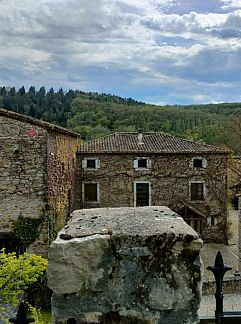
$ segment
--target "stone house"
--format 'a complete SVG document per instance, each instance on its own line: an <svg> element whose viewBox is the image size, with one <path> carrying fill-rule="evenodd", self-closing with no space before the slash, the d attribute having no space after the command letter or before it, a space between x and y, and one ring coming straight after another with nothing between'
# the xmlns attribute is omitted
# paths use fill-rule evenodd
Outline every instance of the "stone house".
<svg viewBox="0 0 241 324"><path fill-rule="evenodd" d="M169 207L183 217L185 221L197 231L205 241L227 242L227 163L229 151L224 148L194 142L159 133L115 133L99 139L90 141L80 145L77 155L77 165L75 197L75 204L74 209L104 207L132 207L156 205Z"/></svg>
<svg viewBox="0 0 241 324"><path fill-rule="evenodd" d="M228 170L228 186L230 198L232 205L237 211L238 208L238 196L240 195L241 191L241 157L239 156L232 156L232 158L230 160Z"/></svg>
<svg viewBox="0 0 241 324"><path fill-rule="evenodd" d="M0 248L5 247L10 251L15 250L22 245L29 250L42 255L46 254L49 243L55 236L58 230L62 228L68 216L72 210L73 200L73 190L75 177L76 151L79 144L79 134L55 125L28 117L8 110L0 109ZM19 238L22 238L22 243L19 243Z"/></svg>

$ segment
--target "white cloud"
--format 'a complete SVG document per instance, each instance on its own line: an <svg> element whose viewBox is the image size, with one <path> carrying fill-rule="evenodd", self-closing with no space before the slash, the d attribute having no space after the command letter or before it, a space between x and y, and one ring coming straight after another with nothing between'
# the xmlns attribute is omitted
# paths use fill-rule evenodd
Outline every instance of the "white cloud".
<svg viewBox="0 0 241 324"><path fill-rule="evenodd" d="M232 8L237 9L241 8L241 0L221 0L221 1L223 4L222 8L224 9L228 9Z"/></svg>
<svg viewBox="0 0 241 324"><path fill-rule="evenodd" d="M218 13L196 13L194 7L192 12L184 14L166 14L169 8L176 8L183 0L93 0L89 1L83 0L21 0L21 6L17 0L1 0L0 5L0 40L1 44L0 61L0 72L1 78L22 83L26 81L34 81L33 75L39 75L39 81L48 83L61 82L74 88L82 86L100 90L103 84L109 93L114 83L117 90L136 87L147 84L153 87L167 84L177 92L180 87L187 90L189 85L198 82L214 84L214 80L224 82L225 78L229 78L229 70L233 72L240 63L241 11L235 10ZM240 1L226 1L222 2L222 6L237 8ZM196 94L196 98L203 98L201 94ZM198 87L192 87L194 92L198 91Z"/></svg>

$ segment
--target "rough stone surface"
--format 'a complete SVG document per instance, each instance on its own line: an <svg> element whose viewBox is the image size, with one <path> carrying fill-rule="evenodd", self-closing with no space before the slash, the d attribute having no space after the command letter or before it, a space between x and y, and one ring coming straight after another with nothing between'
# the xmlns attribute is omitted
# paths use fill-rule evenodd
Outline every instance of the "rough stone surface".
<svg viewBox="0 0 241 324"><path fill-rule="evenodd" d="M241 271L241 197L239 194L238 197L238 244L239 258L239 262L238 266L240 273Z"/></svg>
<svg viewBox="0 0 241 324"><path fill-rule="evenodd" d="M136 181L148 181L151 186L151 205L163 206L168 206L177 212L184 206L183 202L201 212L205 216L200 218L202 229L200 232L203 240L219 243L223 243L224 239L224 234L220 229L221 223L226 222L227 212L227 154L221 154L156 154L79 154L77 156L77 175L75 195L75 204L74 209L86 208L113 207L134 207L134 186ZM99 201L95 202L89 202L83 201L82 184L92 182L99 184ZM205 184L205 196L203 200L199 201L192 201L190 198L190 181L203 181ZM134 160L143 156L149 159L152 166L148 169L134 169ZM99 159L100 167L97 169L83 169L82 162L85 158ZM203 158L206 162L206 166L202 168L194 168L192 162L194 157ZM211 218L216 220L211 224Z"/></svg>
<svg viewBox="0 0 241 324"><path fill-rule="evenodd" d="M45 122L40 122L43 127L38 126L30 122L24 122L24 115L19 115L20 120L18 120L18 114L14 114L14 118L11 118L11 111L9 117L4 116L0 109L0 233L13 233L15 225L20 214L24 217L46 219L41 225L39 238L29 247L29 251L46 256L50 236L49 230L52 224L59 230L63 227L65 217L72 208L72 194L75 171L75 153L78 145L77 138L57 131L57 126L53 126L53 131L48 123L48 129L44 128Z"/></svg>
<svg viewBox="0 0 241 324"><path fill-rule="evenodd" d="M197 312L200 301L201 264L199 253L202 243L195 231L184 222L182 218L166 207L141 207L137 208L111 208L89 209L74 211L71 219L52 244L49 251L48 282L49 287L53 290L52 307L55 323L61 324L72 318L78 323L173 323L198 323Z"/></svg>

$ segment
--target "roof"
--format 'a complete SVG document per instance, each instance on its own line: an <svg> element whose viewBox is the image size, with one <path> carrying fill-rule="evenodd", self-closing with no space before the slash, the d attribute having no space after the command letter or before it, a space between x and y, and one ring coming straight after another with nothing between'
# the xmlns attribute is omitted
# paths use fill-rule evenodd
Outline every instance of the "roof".
<svg viewBox="0 0 241 324"><path fill-rule="evenodd" d="M95 140L89 141L81 145L78 150L78 153L113 153L117 154L126 153L173 153L171 154L178 153L196 153L194 154L209 153L213 154L216 153L230 153L231 151L225 148L208 145L179 138L169 135L162 133L148 133L126 132L117 132ZM142 144L138 143L142 140Z"/></svg>
<svg viewBox="0 0 241 324"><path fill-rule="evenodd" d="M0 108L0 116L2 116L13 119L17 120L37 126L45 129L51 131L53 131L61 133L74 137L80 137L80 134L77 133L62 127L56 125L51 123L40 120L21 114L11 111L3 109Z"/></svg>
<svg viewBox="0 0 241 324"><path fill-rule="evenodd" d="M198 215L204 218L205 219L207 218L206 215L194 207L188 204L182 200L179 201L183 204L183 207L186 207Z"/></svg>

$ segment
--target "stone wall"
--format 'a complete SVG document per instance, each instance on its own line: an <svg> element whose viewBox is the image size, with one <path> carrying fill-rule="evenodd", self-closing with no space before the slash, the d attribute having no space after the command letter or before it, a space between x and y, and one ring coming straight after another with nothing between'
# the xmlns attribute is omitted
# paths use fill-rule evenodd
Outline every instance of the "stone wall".
<svg viewBox="0 0 241 324"><path fill-rule="evenodd" d="M241 278L229 277L224 277L223 282L223 292L224 294L228 294L241 293ZM216 289L216 284L214 280L210 280L208 281L204 281L202 284L202 295L215 295Z"/></svg>
<svg viewBox="0 0 241 324"><path fill-rule="evenodd" d="M36 239L28 248L28 251L43 255L46 255L49 244L55 236L60 228L62 228L68 216L72 210L76 160L76 152L78 144L78 135L71 132L50 124L32 119L27 116L25 121L25 116L3 110L2 116L0 113L0 233L13 233L20 215L27 219L40 219ZM27 230L26 235L30 235ZM30 223L27 226L32 227Z"/></svg>
<svg viewBox="0 0 241 324"><path fill-rule="evenodd" d="M76 164L76 153L79 142L79 138L56 132L50 132L49 130L48 135L48 200L50 211L51 224L53 233L49 233L53 236L63 227L73 209L73 193L75 180Z"/></svg>
<svg viewBox="0 0 241 324"><path fill-rule="evenodd" d="M37 218L44 216L45 210L47 182L46 184L47 172L47 132L45 129L20 121L2 116L0 116L0 232L5 233L9 233L13 232L16 223L20 214L24 217ZM41 245L47 245L46 236L41 239Z"/></svg>
<svg viewBox="0 0 241 324"><path fill-rule="evenodd" d="M55 324L75 323L101 323L106 324L125 323L156 324L160 323L173 324L194 324L199 322L197 312L200 303L201 287L201 263L199 254L202 243L196 232L185 223L183 219L166 207L142 207L138 208L109 208L74 211L71 219L52 244L49 251L48 284L53 291L52 308Z"/></svg>
<svg viewBox="0 0 241 324"><path fill-rule="evenodd" d="M238 214L238 249L239 261L238 266L240 273L241 271L241 198L240 194L237 195L238 199L238 211L239 209Z"/></svg>
<svg viewBox="0 0 241 324"><path fill-rule="evenodd" d="M139 155L122 154L116 155L110 154L88 155L78 154L76 201L75 208L117 207L126 206L134 206L134 185L135 181L149 181L151 185L151 205L168 205L177 212L180 207L180 201L183 201L196 208L207 216L205 223L211 223L211 217L215 218L215 223L203 230L203 238L209 238L215 241L223 241L223 233L217 225L219 223L226 222L226 212L227 204L226 197L227 193L226 189L227 185L226 175L227 167L227 156L224 154L202 154L201 157L205 159L206 163L205 168L193 168L192 159L198 155L192 154L187 154L143 155L151 159L151 168L148 170L140 170L134 169L133 162ZM87 203L82 202L82 182L95 182L99 184L100 197L99 202ZM204 201L196 201L194 202L190 200L190 181L205 181L205 197ZM100 168L96 170L88 170L82 168L82 160L89 157L100 159Z"/></svg>

